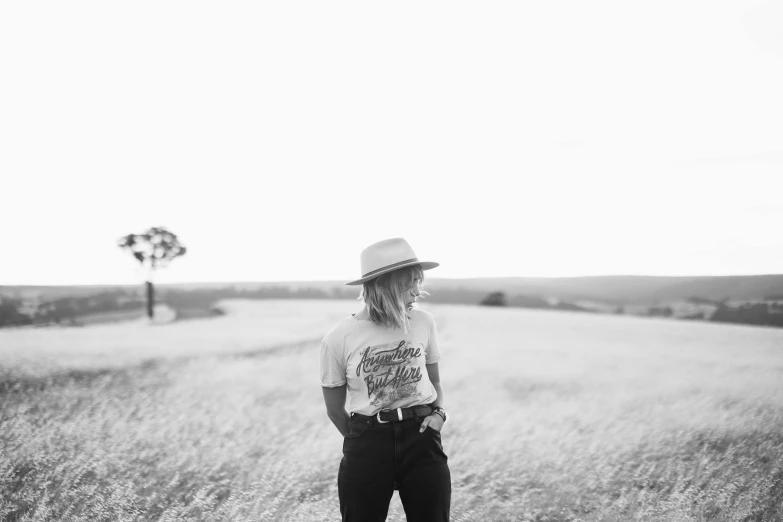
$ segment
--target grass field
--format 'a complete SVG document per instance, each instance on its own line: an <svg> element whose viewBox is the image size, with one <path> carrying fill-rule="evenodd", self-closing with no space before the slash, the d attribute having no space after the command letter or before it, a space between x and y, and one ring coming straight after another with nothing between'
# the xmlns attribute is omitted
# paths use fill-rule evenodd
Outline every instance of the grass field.
<svg viewBox="0 0 783 522"><path fill-rule="evenodd" d="M424 304L438 322L444 358L440 366L450 419L442 432L453 480L452 521L783 521L783 329L711 324L574 313ZM276 520L307 521L340 520L335 486L342 440L325 415L318 377L318 340L340 318L359 309L357 301L288 301L223 302L227 316L154 326L140 322L71 328L0 330L0 521L68 520ZM390 522L406 519L396 494L389 513Z"/></svg>

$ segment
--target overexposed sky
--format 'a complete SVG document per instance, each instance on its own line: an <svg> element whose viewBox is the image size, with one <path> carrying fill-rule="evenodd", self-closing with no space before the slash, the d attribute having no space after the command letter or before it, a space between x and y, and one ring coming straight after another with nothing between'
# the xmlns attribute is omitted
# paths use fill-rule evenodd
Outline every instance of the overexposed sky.
<svg viewBox="0 0 783 522"><path fill-rule="evenodd" d="M706 275L783 273L783 3L747 0L632 2L559 2L5 2L0 11L0 284L128 284L140 280L132 257L115 246L118 237L154 226L168 226L190 250L157 277L163 282L353 279L359 277L359 252L370 243L390 237L406 237L421 258L442 263L431 275L442 277L597 275L601 274Z"/></svg>

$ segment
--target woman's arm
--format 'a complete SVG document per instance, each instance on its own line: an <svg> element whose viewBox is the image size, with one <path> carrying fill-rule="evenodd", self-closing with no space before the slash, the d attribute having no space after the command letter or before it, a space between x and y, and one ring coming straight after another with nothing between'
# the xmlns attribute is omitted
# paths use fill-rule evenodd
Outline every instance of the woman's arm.
<svg viewBox="0 0 783 522"><path fill-rule="evenodd" d="M348 433L348 425L350 417L345 408L347 385L335 387L322 387L323 395L328 416L343 437Z"/></svg>
<svg viewBox="0 0 783 522"><path fill-rule="evenodd" d="M443 393L440 381L439 368L438 363L426 364L426 366L429 378L436 390L437 394L437 399L431 404L445 408L444 403ZM423 420L420 430L422 432L429 426L437 431L441 431L444 421L440 415L436 414L432 414Z"/></svg>

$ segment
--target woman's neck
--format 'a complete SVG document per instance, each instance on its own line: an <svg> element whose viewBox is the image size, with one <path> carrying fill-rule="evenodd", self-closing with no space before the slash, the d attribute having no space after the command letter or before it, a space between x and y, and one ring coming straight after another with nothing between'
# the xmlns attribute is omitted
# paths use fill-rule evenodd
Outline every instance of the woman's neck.
<svg viewBox="0 0 783 522"><path fill-rule="evenodd" d="M368 312L366 304L362 309L361 311L354 315L355 319L360 320L370 320L369 312Z"/></svg>

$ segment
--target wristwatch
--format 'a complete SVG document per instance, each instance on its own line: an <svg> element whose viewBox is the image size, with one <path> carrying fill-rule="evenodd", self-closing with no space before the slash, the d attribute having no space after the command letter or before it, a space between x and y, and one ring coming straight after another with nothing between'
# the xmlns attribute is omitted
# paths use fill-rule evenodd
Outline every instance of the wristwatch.
<svg viewBox="0 0 783 522"><path fill-rule="evenodd" d="M448 419L448 415L446 411L446 410L439 406L434 406L432 407L433 409L432 414L437 414L443 418L444 424Z"/></svg>

